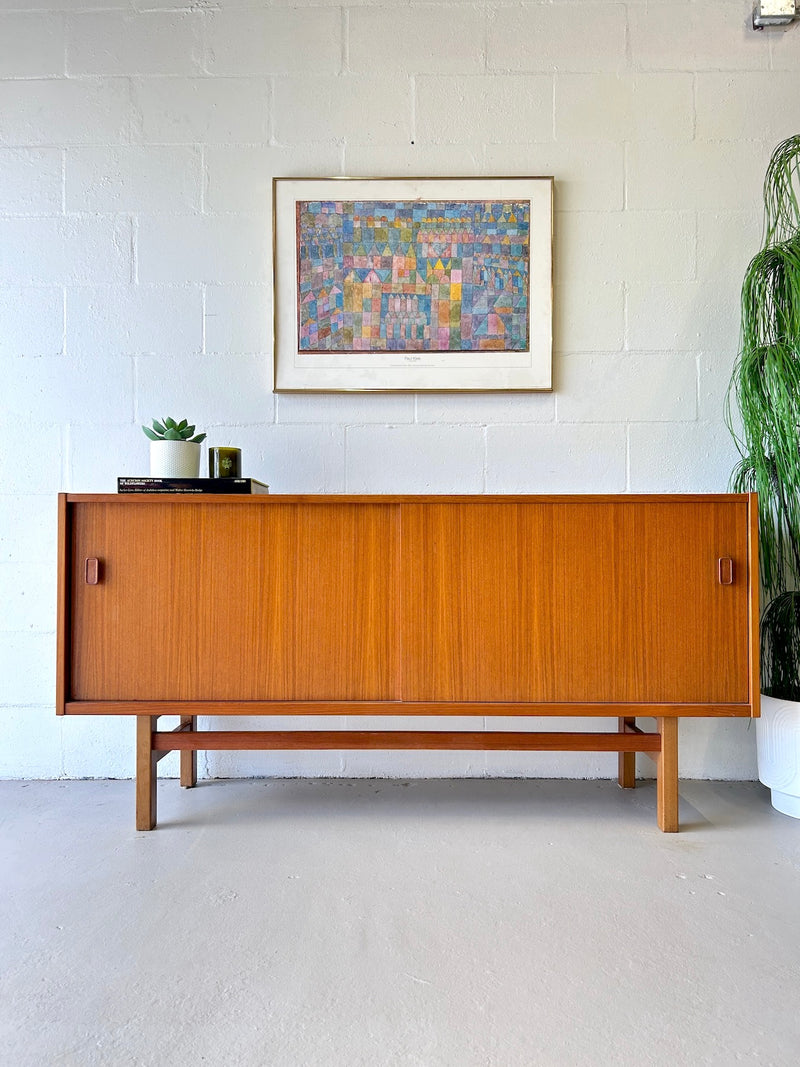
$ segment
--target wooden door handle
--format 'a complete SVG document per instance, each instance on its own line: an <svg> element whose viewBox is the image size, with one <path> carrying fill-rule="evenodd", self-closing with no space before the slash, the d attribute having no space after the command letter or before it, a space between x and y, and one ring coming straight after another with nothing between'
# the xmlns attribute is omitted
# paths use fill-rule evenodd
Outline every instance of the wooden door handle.
<svg viewBox="0 0 800 1067"><path fill-rule="evenodd" d="M96 558L87 558L85 561L85 582L89 585L95 585L99 584L100 578L100 561Z"/></svg>
<svg viewBox="0 0 800 1067"><path fill-rule="evenodd" d="M723 557L718 559L718 580L721 585L732 585L734 578L734 570L733 559L729 557Z"/></svg>

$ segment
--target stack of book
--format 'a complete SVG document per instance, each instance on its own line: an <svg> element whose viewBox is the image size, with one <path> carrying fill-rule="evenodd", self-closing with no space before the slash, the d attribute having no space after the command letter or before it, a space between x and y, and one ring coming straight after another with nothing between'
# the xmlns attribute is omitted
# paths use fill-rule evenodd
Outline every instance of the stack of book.
<svg viewBox="0 0 800 1067"><path fill-rule="evenodd" d="M269 492L269 486L253 478L207 478L139 477L118 477L118 493L198 493L221 494L263 494Z"/></svg>

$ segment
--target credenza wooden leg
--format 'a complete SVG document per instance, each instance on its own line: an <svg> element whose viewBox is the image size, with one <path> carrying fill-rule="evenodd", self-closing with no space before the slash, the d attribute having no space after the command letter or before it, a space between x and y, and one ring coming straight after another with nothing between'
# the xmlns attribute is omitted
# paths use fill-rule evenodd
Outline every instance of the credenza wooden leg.
<svg viewBox="0 0 800 1067"><path fill-rule="evenodd" d="M197 750L180 750L180 783L182 787L190 788L197 785ZM183 716L180 721L180 726L189 732L196 732L196 716Z"/></svg>
<svg viewBox="0 0 800 1067"><path fill-rule="evenodd" d="M157 727L158 716L137 715L136 796L136 830L150 830L155 827L157 816L157 764L159 756L152 746L152 736Z"/></svg>
<svg viewBox="0 0 800 1067"><path fill-rule="evenodd" d="M661 742L661 749L657 758L657 816L659 828L664 832L679 832L678 809L678 717L659 717L657 721Z"/></svg>
<svg viewBox="0 0 800 1067"><path fill-rule="evenodd" d="M618 782L620 787L625 788L634 788L636 784L636 766L635 762L636 756L635 752L618 752ZM628 726L632 727L635 726L635 718L622 717L618 719L618 733L625 733Z"/></svg>

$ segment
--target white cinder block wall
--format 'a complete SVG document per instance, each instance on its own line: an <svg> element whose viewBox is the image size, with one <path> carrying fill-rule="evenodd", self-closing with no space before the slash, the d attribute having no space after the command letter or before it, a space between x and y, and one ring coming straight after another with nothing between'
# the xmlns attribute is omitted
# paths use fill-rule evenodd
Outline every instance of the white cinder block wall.
<svg viewBox="0 0 800 1067"><path fill-rule="evenodd" d="M800 26L754 34L748 25L753 0L458 2L273 0L0 0L0 351L3 369L0 420L0 625L2 629L0 774L7 776L128 776L134 768L130 720L54 718L55 492L113 491L117 475L146 473L148 449L138 424L157 414L187 415L207 429L211 443L242 445L246 470L281 492L667 492L724 490L735 455L722 416L723 395L737 347L739 281L761 235L760 187L771 147L800 128ZM554 174L556 181L554 393L546 395L274 396L271 392L270 185L273 175L513 175ZM560 754L210 754L205 773L612 775L614 757ZM699 721L682 726L681 773L686 777L753 778L754 736L747 723Z"/></svg>

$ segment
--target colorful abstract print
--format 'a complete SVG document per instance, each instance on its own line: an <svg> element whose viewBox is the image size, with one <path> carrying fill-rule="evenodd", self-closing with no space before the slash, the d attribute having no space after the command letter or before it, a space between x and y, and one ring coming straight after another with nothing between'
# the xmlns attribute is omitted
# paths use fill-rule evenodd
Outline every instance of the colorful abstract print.
<svg viewBox="0 0 800 1067"><path fill-rule="evenodd" d="M482 351L527 351L529 342L528 323L530 208L529 201L309 201L297 203L298 301L299 352Z"/></svg>

